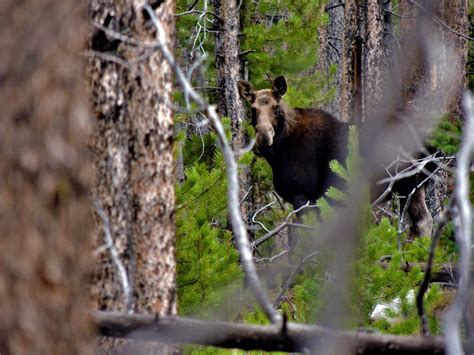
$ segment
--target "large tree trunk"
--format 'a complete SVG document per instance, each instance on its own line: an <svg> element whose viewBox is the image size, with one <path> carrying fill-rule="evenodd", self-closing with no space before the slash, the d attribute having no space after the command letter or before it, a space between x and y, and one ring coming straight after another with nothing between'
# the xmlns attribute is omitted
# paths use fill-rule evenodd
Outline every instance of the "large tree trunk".
<svg viewBox="0 0 474 355"><path fill-rule="evenodd" d="M88 316L87 273L91 252L89 240L90 210L85 187L91 172L85 163L85 141L88 125L88 116L85 89L82 84L83 70L80 54L85 26L84 12L80 2L72 0L61 1L7 0L0 5L0 105L2 109L0 130L0 354L92 354L90 343L92 332Z"/></svg>
<svg viewBox="0 0 474 355"><path fill-rule="evenodd" d="M381 96L383 66L384 44L384 7L383 2L375 0L366 0L362 1L354 0L349 0L345 2L344 14L344 33L342 37L341 92L341 120L354 123L364 122L373 112L380 100Z"/></svg>
<svg viewBox="0 0 474 355"><path fill-rule="evenodd" d="M231 121L232 141L232 147L237 152L246 145L245 134L243 127L243 121L246 115L245 108L242 101L239 96L237 82L241 77L242 68L239 56L240 48L239 31L240 33L240 25L239 2L235 0L213 0L213 4L215 11L220 17L216 21L217 25L216 44L216 59L217 81L219 90L218 101L218 111L221 117L229 117ZM252 203L250 190L251 184L251 178L249 169L243 169L239 175L239 179L241 191L241 197L247 196L241 203L241 210L244 221L248 221Z"/></svg>
<svg viewBox="0 0 474 355"><path fill-rule="evenodd" d="M173 147L173 124L172 99L173 89L172 70L158 51L151 53L140 47L128 44L95 27L90 40L91 58L89 62L88 73L91 90L91 100L97 123L91 142L96 170L96 180L93 195L109 217L114 244L126 269L133 292L133 298L125 305L123 291L118 273L108 250L103 248L104 240L102 229L98 228L95 240L99 253L92 279L92 298L95 309L115 310L162 315L172 315L176 313L176 270L174 237L175 233L174 213L175 209ZM148 14L141 6L144 2L139 0L124 2L91 0L89 7L90 18L93 22L141 42L154 40L156 30ZM149 2L166 31L166 41L169 48L174 48L174 0L163 2ZM143 55L138 62L133 59Z"/></svg>
<svg viewBox="0 0 474 355"><path fill-rule="evenodd" d="M444 54L444 58L440 58L440 60L450 60L449 65L456 65L454 72L455 77L454 81L459 84L454 88L455 92L445 94L447 101L443 103L444 108L443 112L448 114L453 118L458 117L462 117L462 93L467 84L466 75L466 69L468 49L468 40L462 36L468 36L469 24L467 14L467 0L425 0L419 2L421 6L418 6L407 0L401 0L400 3L400 37L402 48L409 46L413 39L413 33L420 17L427 14L426 10L431 11L440 30L437 46L442 44L443 48L440 52ZM421 59L418 68L414 68L415 73L411 73L409 80L411 80L410 86L417 82L417 76L420 76L422 72L429 71L430 81L429 86L431 90L434 90L443 83L439 83L442 77L435 66L427 69ZM455 61L448 59L455 57ZM410 90L406 93L409 97ZM439 63L446 65L446 62Z"/></svg>
<svg viewBox="0 0 474 355"><path fill-rule="evenodd" d="M338 64L338 70L333 84L337 88L335 98L332 102L325 105L326 109L337 116L343 121L357 123L365 121L372 116L382 97L382 84L385 79L384 74L391 66L396 43L401 43L402 54L411 51L406 49L413 46L415 30L421 16L425 11L408 0L401 0L397 10L400 16L399 38L392 27L391 3L374 0L348 0L344 2L337 0L330 0L325 9L329 16L329 24L320 31L319 36L321 43L319 54L319 69L326 71L332 63ZM446 97L456 97L446 103L444 111L456 116L461 115L460 96L466 84L465 69L467 58L467 41L461 34L468 35L467 0L450 1L446 0L435 1L420 1L421 6L432 9L436 17L449 28L440 24L441 32L440 42L448 45L446 52L455 51L458 58L456 73L458 85L455 93L448 93ZM428 70L430 71L431 89L436 89L442 76L436 74L436 68L424 68L423 59L415 55L413 64L403 88L405 101L410 101L410 93L417 84L417 78ZM342 21L342 8L344 12Z"/></svg>

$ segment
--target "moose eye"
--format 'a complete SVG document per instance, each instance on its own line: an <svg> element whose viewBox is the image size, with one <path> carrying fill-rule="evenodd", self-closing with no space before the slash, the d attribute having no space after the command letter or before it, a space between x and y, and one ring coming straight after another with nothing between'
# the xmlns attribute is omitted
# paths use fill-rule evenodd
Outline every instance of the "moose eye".
<svg viewBox="0 0 474 355"><path fill-rule="evenodd" d="M260 98L258 101L259 104L261 105L265 105L269 104L270 100L269 99L264 97L265 98Z"/></svg>

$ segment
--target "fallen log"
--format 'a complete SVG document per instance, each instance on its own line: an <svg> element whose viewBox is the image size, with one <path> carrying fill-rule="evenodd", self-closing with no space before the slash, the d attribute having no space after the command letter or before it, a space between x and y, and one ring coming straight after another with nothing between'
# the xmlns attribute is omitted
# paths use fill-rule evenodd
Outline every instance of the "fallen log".
<svg viewBox="0 0 474 355"><path fill-rule="evenodd" d="M401 336L353 331L341 331L314 325L307 325L285 322L280 325L261 326L217 321L208 321L178 317L166 317L158 318L148 315L137 315L100 311L92 314L100 335L104 336L143 340L163 343L186 344L192 344L225 348L237 348L245 350L281 351L289 352L306 351L314 352L320 349L326 349L334 344L342 344L355 354L444 354L444 339L437 337ZM466 344L466 348L473 349L472 343Z"/></svg>

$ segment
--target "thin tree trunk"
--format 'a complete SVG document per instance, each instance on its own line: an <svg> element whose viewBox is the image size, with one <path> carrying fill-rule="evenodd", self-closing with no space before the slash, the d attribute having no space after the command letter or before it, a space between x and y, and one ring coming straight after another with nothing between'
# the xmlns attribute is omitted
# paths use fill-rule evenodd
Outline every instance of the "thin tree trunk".
<svg viewBox="0 0 474 355"><path fill-rule="evenodd" d="M318 69L327 75L329 80L327 90L331 89L335 89L334 98L329 102L324 104L322 108L329 112L336 117L340 117L341 93L339 89L341 82L342 41L344 30L344 3L339 0L329 0L323 10L329 15L329 23L325 26L319 27L318 34L320 45L318 51ZM336 72L334 77L329 77L330 69L332 65L336 66Z"/></svg>
<svg viewBox="0 0 474 355"><path fill-rule="evenodd" d="M174 185L175 181L175 166L173 160L173 125L172 98L173 88L172 71L158 50L132 64L133 59L148 52L142 48L122 42L114 36L95 27L90 40L91 58L89 62L88 75L91 88L91 99L97 122L97 126L91 139L91 143L96 171L94 198L102 207L110 220L112 236L120 258L125 266L134 295L128 305L124 301L124 291L116 267L107 248L103 248L104 240L102 229L98 227L96 235L96 245L100 252L92 278L92 300L95 308L162 315L176 315L176 270L174 237L175 233L174 213L175 207ZM121 2L92 0L89 6L90 17L93 22L139 41L150 41L155 38L156 30L147 12L141 7L142 1ZM174 48L174 1L149 2L164 27L169 48Z"/></svg>
<svg viewBox="0 0 474 355"><path fill-rule="evenodd" d="M241 77L242 68L239 56L240 48L239 32L240 30L240 16L239 12L238 1L234 0L214 0L213 3L214 8L220 19L216 19L218 31L216 35L216 57L217 79L219 89L218 104L218 110L221 117L225 116L230 118L231 122L232 140L232 148L238 152L246 145L245 134L243 127L243 121L246 115L245 108L238 92L237 82ZM249 169L242 169L239 175L239 179L241 190L241 198L247 197L241 204L241 211L245 222L248 221L252 203L250 191L251 183L251 178Z"/></svg>
<svg viewBox="0 0 474 355"><path fill-rule="evenodd" d="M88 316L87 275L91 252L89 240L91 223L90 208L84 186L91 178L91 170L85 163L86 147L84 142L89 124L85 89L82 84L83 68L80 55L85 27L84 9L80 2L72 0L61 1L7 0L0 5L0 103L2 110L0 126L0 354L91 354L92 327Z"/></svg>

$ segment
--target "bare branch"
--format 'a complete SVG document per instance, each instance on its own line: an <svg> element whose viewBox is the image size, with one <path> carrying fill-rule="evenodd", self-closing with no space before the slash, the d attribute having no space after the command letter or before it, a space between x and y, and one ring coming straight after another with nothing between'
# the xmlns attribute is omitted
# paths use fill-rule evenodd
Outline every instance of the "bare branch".
<svg viewBox="0 0 474 355"><path fill-rule="evenodd" d="M101 219L103 223L104 237L107 249L109 249L111 257L112 262L116 268L118 273L119 278L122 288L124 296L124 302L125 308L128 313L133 313L132 305L133 297L132 289L130 286L128 275L126 269L121 260L118 252L115 246L112 236L110 223L109 219L107 215L100 205L98 201L92 200L92 202L97 213Z"/></svg>
<svg viewBox="0 0 474 355"><path fill-rule="evenodd" d="M428 180L432 178L440 168L441 167L437 167L433 172L419 183L409 194L406 198L405 204L403 209L398 219L397 236L397 244L398 250L401 250L401 234L404 230L403 229L403 225L404 219L408 210L408 208L414 195L416 191L424 185Z"/></svg>
<svg viewBox="0 0 474 355"><path fill-rule="evenodd" d="M259 258L254 261L261 263L262 262L267 263L271 263L278 259L279 258L291 252L290 250L286 249L281 252L271 257L263 258Z"/></svg>
<svg viewBox="0 0 474 355"><path fill-rule="evenodd" d="M268 228L261 222L257 220L256 219L257 215L262 211L272 206L276 201L271 201L271 202L258 209L253 215L251 219L252 222L259 225L267 232L270 232Z"/></svg>
<svg viewBox="0 0 474 355"><path fill-rule="evenodd" d="M451 211L452 205L452 199L446 209L440 217L439 222L436 228L433 233L432 238L427 265L425 272L423 281L418 292L416 299L417 311L420 318L422 333L424 335L428 335L427 322L426 315L424 311L423 299L426 292L428 288L431 278L432 269L436 248L441 235L441 233L445 225L447 224L449 215Z"/></svg>
<svg viewBox="0 0 474 355"><path fill-rule="evenodd" d="M307 208L314 208L318 207L314 205L310 205L308 200L308 202L307 203L296 210L293 211L289 213L284 222L272 230L270 231L260 238L251 243L251 248L253 249L264 242L280 232L280 231L286 227L291 226L305 228L311 228L312 230L312 227L301 224L290 223L290 218L291 220L292 216L303 210Z"/></svg>
<svg viewBox="0 0 474 355"><path fill-rule="evenodd" d="M319 254L319 251L315 251L307 255L303 258L301 260L299 264L288 277L279 293L275 299L274 303L273 303L275 307L278 307L283 300L285 294L288 289L292 287L293 284L296 277L299 273L303 267L305 263L306 263L314 257Z"/></svg>
<svg viewBox="0 0 474 355"><path fill-rule="evenodd" d="M161 23L157 17L153 9L148 5L144 3L143 7L148 13L157 30L157 47L162 52L163 56L173 69L179 83L188 96L197 103L202 111L206 113L211 123L217 134L219 144L226 164L226 168L228 179L228 209L234 237L241 259L241 263L245 273L248 284L258 303L272 322L273 323L280 323L282 318L269 301L261 284L254 265L246 228L240 213L239 202L239 193L238 168L237 163L234 158L234 154L227 140L224 128L217 113L215 105L210 105L194 90L181 69L176 62L173 55L167 46L165 40L165 33Z"/></svg>
<svg viewBox="0 0 474 355"><path fill-rule="evenodd" d="M469 201L469 177L472 158L474 151L474 96L470 93L465 93L463 102L465 110L465 120L466 124L460 149L457 156L457 163L456 184L454 195L457 215L455 221L457 225L456 232L456 238L459 245L459 266L460 278L458 290L456 297L452 305L445 318L444 327L448 354L462 354L462 347L460 329L460 325L468 296L468 287L470 275L472 236L472 218L471 205Z"/></svg>

